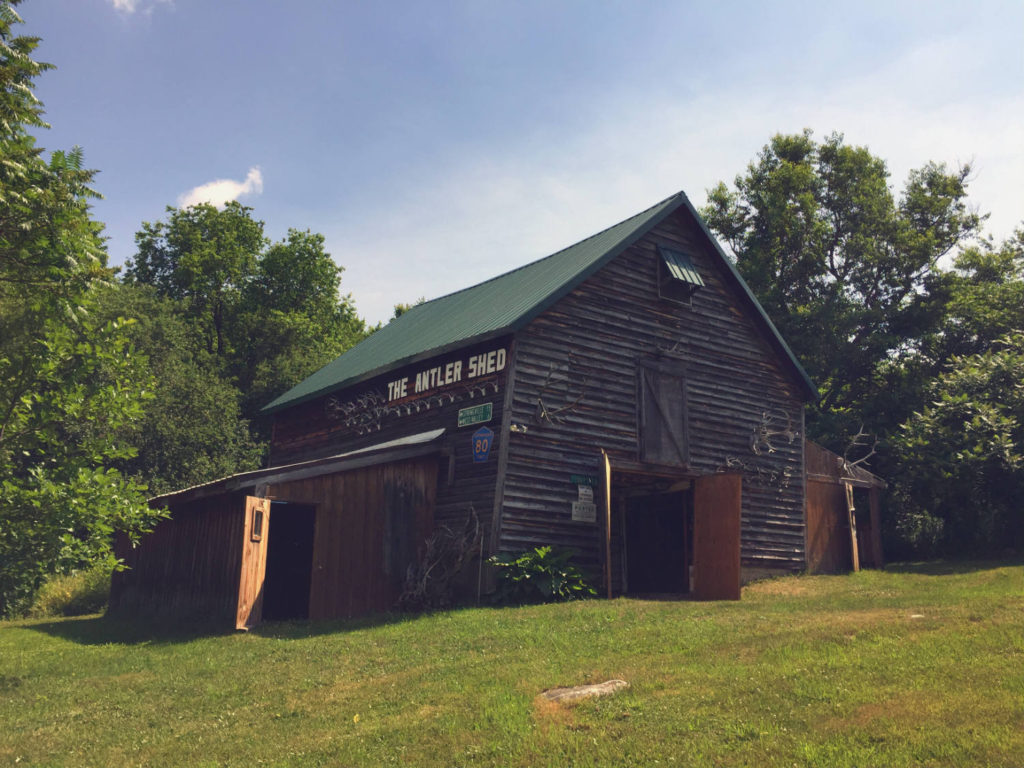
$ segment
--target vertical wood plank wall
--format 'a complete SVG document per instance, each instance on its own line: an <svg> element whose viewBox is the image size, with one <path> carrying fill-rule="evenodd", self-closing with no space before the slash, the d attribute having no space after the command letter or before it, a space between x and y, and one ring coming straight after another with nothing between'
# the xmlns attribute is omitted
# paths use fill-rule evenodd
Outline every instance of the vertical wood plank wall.
<svg viewBox="0 0 1024 768"><path fill-rule="evenodd" d="M436 491L435 519L438 523L460 528L467 520L470 504L474 508L484 529L485 541L490 540L499 457L504 448L502 427L508 372L507 368L498 374L473 380L472 385L486 389L468 398L465 386L456 385L449 390L456 399L398 415L385 416L377 429L361 434L326 416L326 405L329 395L289 409L275 416L274 437L271 448L271 465L282 465L336 454L439 428L446 428L442 450L454 463L451 484L447 480L447 458L442 460ZM471 436L482 424L458 428L458 410L488 402L492 403L492 418L487 424L495 433L488 462L473 462ZM380 376L333 395L342 401L373 390L386 392L387 383L403 375L431 367L436 361L427 360L405 369ZM501 347L511 348L511 337L504 337L464 348L460 354L469 355Z"/></svg>
<svg viewBox="0 0 1024 768"><path fill-rule="evenodd" d="M340 618L393 609L400 592L410 558L416 558L432 529L438 470L438 457L428 457L273 485L269 492L272 498L317 506L309 610L310 619ZM273 514L287 514L286 508L274 510Z"/></svg>
<svg viewBox="0 0 1024 768"><path fill-rule="evenodd" d="M133 550L123 536L118 542L117 555L125 560L129 570L118 572L112 580L110 605L112 613L120 611L157 615L194 616L234 626L237 611L245 524L245 494L223 494L214 497L181 504L173 510L172 518L162 521Z"/></svg>
<svg viewBox="0 0 1024 768"><path fill-rule="evenodd" d="M866 564L872 568L884 568L884 559L881 541L881 524L880 493L878 488L871 488L868 493L869 511L868 509L869 530L865 532L866 542L863 550L871 553L870 562Z"/></svg>
<svg viewBox="0 0 1024 768"><path fill-rule="evenodd" d="M562 544L581 550L583 562L598 569L602 539L594 524L571 521L571 506L578 490L568 479L573 472L600 476L602 447L616 460L637 461L637 367L639 360L663 353L686 364L691 465L682 474L697 476L725 471L743 472L742 561L745 566L796 570L804 567L803 456L803 405L797 383L779 361L779 354L750 317L750 311L707 246L688 213L679 210L518 334L508 467L504 483L500 549L518 551L540 543ZM658 243L688 252L707 286L695 292L690 307L657 299ZM790 424L797 435L792 441L776 436L772 451L752 452L752 437L766 413L780 430ZM580 402L553 424L535 420L538 396L549 409Z"/></svg>

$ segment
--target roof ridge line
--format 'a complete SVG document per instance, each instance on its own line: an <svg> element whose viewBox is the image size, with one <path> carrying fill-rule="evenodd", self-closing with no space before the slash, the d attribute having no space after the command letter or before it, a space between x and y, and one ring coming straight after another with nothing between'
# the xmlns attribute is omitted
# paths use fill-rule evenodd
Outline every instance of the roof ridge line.
<svg viewBox="0 0 1024 768"><path fill-rule="evenodd" d="M441 300L479 287L503 278L517 272L555 257L590 240L594 239L615 228L631 220L639 218L656 208L663 205L670 200L681 196L685 198L685 192L679 191L637 213L611 225L594 234L577 241L555 252L526 263L495 276L463 288L434 298L417 305L413 309L428 305Z"/></svg>

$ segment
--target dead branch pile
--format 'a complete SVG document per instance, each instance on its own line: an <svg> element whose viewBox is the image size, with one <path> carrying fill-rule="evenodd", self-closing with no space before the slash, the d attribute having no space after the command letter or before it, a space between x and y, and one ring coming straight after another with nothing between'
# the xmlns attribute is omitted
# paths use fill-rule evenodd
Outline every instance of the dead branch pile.
<svg viewBox="0 0 1024 768"><path fill-rule="evenodd" d="M423 555L418 563L412 564L408 568L403 589L397 603L399 609L405 611L417 611L447 607L452 601L452 594L455 580L472 557L477 554L481 539L481 527L475 508L471 504L463 530L454 530L448 526L440 525L425 543Z"/></svg>

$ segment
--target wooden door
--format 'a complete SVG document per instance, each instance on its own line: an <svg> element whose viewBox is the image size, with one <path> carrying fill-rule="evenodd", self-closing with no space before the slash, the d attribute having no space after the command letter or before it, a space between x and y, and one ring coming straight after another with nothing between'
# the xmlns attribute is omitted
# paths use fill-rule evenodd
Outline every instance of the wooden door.
<svg viewBox="0 0 1024 768"><path fill-rule="evenodd" d="M246 497L244 538L242 544L241 572L239 582L236 629L247 629L261 621L263 586L265 576L271 503L269 499Z"/></svg>
<svg viewBox="0 0 1024 768"><path fill-rule="evenodd" d="M694 480L694 583L690 587L696 598L702 600L740 600L740 531L742 484L741 474L712 474Z"/></svg>
<svg viewBox="0 0 1024 768"><path fill-rule="evenodd" d="M684 368L676 362L643 361L639 367L639 408L640 460L645 462L687 467L689 460L687 392Z"/></svg>

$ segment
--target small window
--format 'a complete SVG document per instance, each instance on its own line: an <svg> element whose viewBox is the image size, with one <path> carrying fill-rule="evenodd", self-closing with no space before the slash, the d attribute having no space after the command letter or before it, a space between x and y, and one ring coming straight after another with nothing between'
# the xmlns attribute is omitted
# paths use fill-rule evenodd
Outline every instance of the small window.
<svg viewBox="0 0 1024 768"><path fill-rule="evenodd" d="M263 532L264 511L259 508L254 508L252 520L251 541L258 542L262 540Z"/></svg>
<svg viewBox="0 0 1024 768"><path fill-rule="evenodd" d="M689 256L679 251L659 246L658 281L660 298L685 304L691 305L693 293L705 284Z"/></svg>

